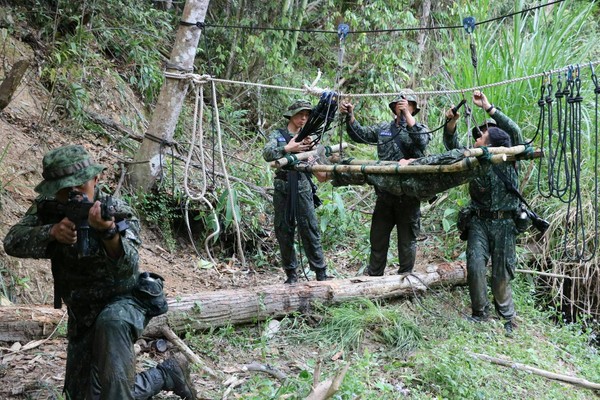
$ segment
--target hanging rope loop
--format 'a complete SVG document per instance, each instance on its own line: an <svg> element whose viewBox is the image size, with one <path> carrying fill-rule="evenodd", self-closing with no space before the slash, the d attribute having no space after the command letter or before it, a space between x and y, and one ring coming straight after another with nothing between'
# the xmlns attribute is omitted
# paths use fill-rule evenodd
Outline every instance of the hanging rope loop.
<svg viewBox="0 0 600 400"><path fill-rule="evenodd" d="M600 94L600 86L598 82L592 62L590 62L591 76L592 82L593 82L595 86L595 91L594 89L595 94Z"/></svg>
<svg viewBox="0 0 600 400"><path fill-rule="evenodd" d="M545 99L547 104L550 105L553 101L552 95L553 87L552 83L551 74L548 76L547 85L547 94Z"/></svg>
<svg viewBox="0 0 600 400"><path fill-rule="evenodd" d="M544 107L546 102L545 101L545 95L547 86L546 85L546 77L545 74L542 78L541 82L540 93L540 97L538 101L538 106L540 107Z"/></svg>

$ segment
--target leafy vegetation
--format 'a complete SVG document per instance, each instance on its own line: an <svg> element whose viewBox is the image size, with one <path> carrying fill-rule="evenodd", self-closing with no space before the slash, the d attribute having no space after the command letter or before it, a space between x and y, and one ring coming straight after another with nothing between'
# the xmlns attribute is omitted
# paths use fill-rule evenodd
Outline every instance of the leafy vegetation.
<svg viewBox="0 0 600 400"><path fill-rule="evenodd" d="M297 365L283 385L255 374L239 388L243 398L278 398L309 393L315 364L341 353L352 365L338 398L500 398L504 397L589 399L590 393L482 362L468 353L490 354L600 382L597 350L592 346L594 319L584 317L570 325L549 326L548 319L562 320L564 316L536 309L534 301L541 299L533 284L545 284L552 294L540 300L554 310L573 292L584 315L598 313L598 255L588 263L564 261L563 221L570 211L563 202L538 196L532 183L543 164L524 161L522 170L523 190L537 212L552 223L542 249L534 254L522 246L519 255L522 268L534 258L533 268L588 278L589 287L565 285L561 278L549 280L518 278L516 286L520 325L515 339L503 338L499 321L474 326L460 317L469 304L465 289L443 292L410 302L380 304L364 301L318 311L318 324L309 316L284 319L282 333L273 344L260 336L261 327L221 329L188 337L196 351L216 362L222 353L210 349L226 348L233 354L252 354L265 363ZM196 59L196 72L220 78L294 88L310 85L321 71L322 76L315 86L352 94L390 93L409 86L417 91L461 89L500 82L560 68L598 58L598 10L596 2L568 1L479 25L471 35L459 26L466 15L479 22L538 5L531 1L433 2L427 18L423 17L425 1L305 1L263 2L211 0ZM143 107L127 104L120 122L142 137L164 80L162 71L181 17L181 3L167 11L149 2L116 0L73 2L29 0L7 0L12 24L0 17L5 32L29 39L27 30L34 30L39 52L42 81L53 96L45 117L63 123L63 129L104 136L130 158L139 144L94 122L91 115L108 80L119 94L132 89ZM168 161L158 193L128 193L129 198L147 222L162 234L169 250L177 250L177 221L182 221L181 205L190 200L182 181L187 173L193 194L206 187L208 200L216 214L204 202L190 202L189 216L198 226L193 235L198 249L204 249L204 241L220 227L220 232L209 240L210 248L223 260L235 253L233 214L241 215L241 238L253 269L272 268L277 262L277 247L268 228L272 225L269 196L273 173L262 160L261 149L268 132L286 122L280 113L292 99L309 96L291 90L218 83L217 94L224 155L231 180L232 204L220 164L214 108L204 106L203 147L190 145L194 120L193 97L185 104L174 136L175 146L163 152ZM324 202L318 213L328 267L337 277L347 277L349 270L361 273L368 258L368 227L374 196L369 187L331 188L325 184L318 193ZM465 255L455 227L456 212L469 200L464 186L448 191L432 204L423 204L421 252L428 259L455 261ZM540 144L538 134L540 79L521 80L484 89L489 98L520 124L526 137ZM594 117L591 85L583 86L584 97L582 158L589 161L598 156L593 135ZM386 98L354 97L359 118L365 124L390 118ZM430 96L419 118L433 128L443 123L443 111L461 98L459 94ZM336 32L339 23L347 23L352 31L416 27L424 21L458 29L351 33L341 43ZM594 209L593 162L581 164L583 210ZM327 144L347 140L341 120L324 136ZM359 158L375 158L376 148L356 145L346 153ZM333 375L340 363L325 360L326 375ZM440 134L436 134L430 152L443 151ZM186 172L182 161L190 151L195 166ZM469 48L474 43L478 64L474 69ZM536 243L533 232L522 237L523 244ZM396 248L391 240L390 263L395 261ZM588 235L594 232L591 218L586 220ZM25 288L27 279L10 283ZM476 108L473 116L478 120L485 116ZM3 284L2 291L8 297L10 288ZM6 182L0 179L0 196Z"/></svg>

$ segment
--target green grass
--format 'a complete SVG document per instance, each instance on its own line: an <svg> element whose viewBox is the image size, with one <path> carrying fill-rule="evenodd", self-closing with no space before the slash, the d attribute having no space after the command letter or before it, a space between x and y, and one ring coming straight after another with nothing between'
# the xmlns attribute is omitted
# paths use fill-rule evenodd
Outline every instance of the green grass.
<svg viewBox="0 0 600 400"><path fill-rule="evenodd" d="M592 345L594 334L585 332L579 324L560 326L553 324L550 313L538 310L533 299L533 288L527 278L518 277L513 284L518 326L513 337L505 337L501 320L493 319L485 323L471 323L463 317L469 313L468 291L465 287L449 288L411 299L379 304L365 299L333 307L317 307L314 314L290 316L281 321L281 329L273 339L266 339L262 336L266 323L240 328L230 327L188 337L194 350L223 370L255 361L269 365L286 373L289 377L282 382L268 375L256 372L236 374L244 382L231 391L233 397L243 399L270 399L303 398L310 392L315 365L321 361L321 380L332 377L348 362L351 366L335 399L488 399L511 398L562 399L591 399L594 395L590 390L556 382L522 371L497 365L476 358L471 354L476 353L509 360L552 372L600 382L600 359L597 348ZM214 389L202 394L210 399L222 396L222 389Z"/></svg>

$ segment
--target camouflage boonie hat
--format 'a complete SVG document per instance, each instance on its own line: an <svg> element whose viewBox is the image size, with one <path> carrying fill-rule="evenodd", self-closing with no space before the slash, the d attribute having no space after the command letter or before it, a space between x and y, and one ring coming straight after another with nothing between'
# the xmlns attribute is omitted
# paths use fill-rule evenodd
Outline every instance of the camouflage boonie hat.
<svg viewBox="0 0 600 400"><path fill-rule="evenodd" d="M53 196L60 190L64 188L82 185L97 175L105 169L103 165L96 164L84 148L79 145L68 145L51 150L45 154L42 161L43 167L42 177L45 179L35 187L35 191L46 196Z"/></svg>
<svg viewBox="0 0 600 400"><path fill-rule="evenodd" d="M312 109L311 103L305 100L296 100L295 102L291 104L288 108L283 114L283 116L289 119L290 118L296 114L302 111L306 110L311 111Z"/></svg>
<svg viewBox="0 0 600 400"><path fill-rule="evenodd" d="M484 131L488 129L488 127L494 126L498 126L495 120L491 119L487 119L485 122L478 126L473 127L471 133L474 139L476 139L480 137Z"/></svg>
<svg viewBox="0 0 600 400"><path fill-rule="evenodd" d="M405 99L410 102L413 102L415 106L415 110L412 114L413 116L417 114L420 110L416 96L412 90L406 90L408 91L403 91L399 93L397 97L389 103L389 107L395 115L395 104L399 102L401 99Z"/></svg>

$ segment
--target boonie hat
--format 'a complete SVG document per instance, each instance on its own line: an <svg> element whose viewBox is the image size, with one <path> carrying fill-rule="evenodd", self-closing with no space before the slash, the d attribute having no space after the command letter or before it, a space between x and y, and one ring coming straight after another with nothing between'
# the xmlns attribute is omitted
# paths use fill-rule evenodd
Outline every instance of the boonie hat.
<svg viewBox="0 0 600 400"><path fill-rule="evenodd" d="M302 111L306 110L311 111L312 109L311 103L305 100L296 100L295 102L291 104L288 108L283 114L283 116L289 119L290 118L296 114Z"/></svg>
<svg viewBox="0 0 600 400"><path fill-rule="evenodd" d="M43 167L42 177L45 179L35 187L35 191L46 196L53 196L60 190L67 187L79 186L96 176L105 169L105 167L95 163L83 146L77 145L68 145L51 150L44 155L42 163Z"/></svg>
<svg viewBox="0 0 600 400"><path fill-rule="evenodd" d="M397 97L396 97L389 103L389 107L395 115L395 104L399 102L401 99L405 99L410 102L413 102L415 106L415 110L412 114L413 116L417 114L420 110L420 108L417 101L417 97L416 96L412 90L406 90L408 91L403 91L399 93Z"/></svg>
<svg viewBox="0 0 600 400"><path fill-rule="evenodd" d="M496 121L492 119L487 119L485 122L478 126L473 127L471 132L473 139L477 139L481 136L484 131L493 126L496 127L497 125Z"/></svg>

